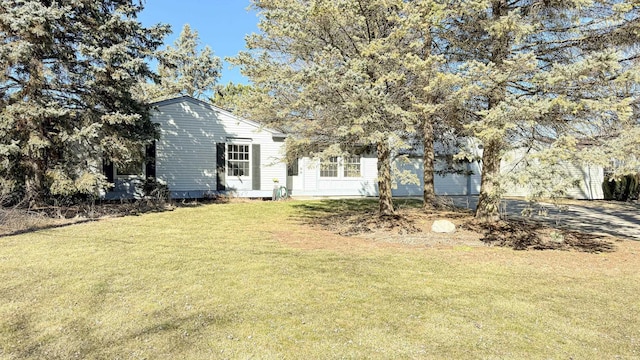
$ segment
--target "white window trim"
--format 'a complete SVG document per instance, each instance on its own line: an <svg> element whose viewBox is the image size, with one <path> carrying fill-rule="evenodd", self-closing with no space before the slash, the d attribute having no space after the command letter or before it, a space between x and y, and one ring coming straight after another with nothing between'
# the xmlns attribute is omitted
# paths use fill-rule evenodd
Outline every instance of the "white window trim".
<svg viewBox="0 0 640 360"><path fill-rule="evenodd" d="M360 156L360 175L357 177L345 177L345 168L344 157L337 157L337 176L333 177L334 176L321 176L323 160L321 158L320 162L319 171L318 175L320 179L337 180L361 180L363 177L363 173L362 169L363 163L363 158L364 157ZM358 156L353 156L356 157Z"/></svg>
<svg viewBox="0 0 640 360"><path fill-rule="evenodd" d="M225 144L225 152L226 166L225 173L226 177L236 178L243 179L247 179L251 177L252 173L252 167L253 163L252 154L252 146L250 142L239 142L229 142ZM229 154L229 146L238 145L248 146L248 171L249 175L233 175L229 174L230 166L229 166L231 161L239 161L230 159Z"/></svg>

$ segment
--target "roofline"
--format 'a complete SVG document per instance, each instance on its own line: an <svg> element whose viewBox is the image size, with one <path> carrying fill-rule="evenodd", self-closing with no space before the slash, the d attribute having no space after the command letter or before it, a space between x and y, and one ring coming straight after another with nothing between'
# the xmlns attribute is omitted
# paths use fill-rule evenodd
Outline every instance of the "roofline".
<svg viewBox="0 0 640 360"><path fill-rule="evenodd" d="M158 101L153 102L149 104L152 107L157 107L179 103L183 101L187 101L195 104L203 106L213 111L221 113L234 118L239 121L243 122L249 125L271 133L275 137L287 137L288 135L279 131L266 127L261 124L257 122L240 117L236 115L231 112L214 105L198 99L192 97L188 95L182 95Z"/></svg>

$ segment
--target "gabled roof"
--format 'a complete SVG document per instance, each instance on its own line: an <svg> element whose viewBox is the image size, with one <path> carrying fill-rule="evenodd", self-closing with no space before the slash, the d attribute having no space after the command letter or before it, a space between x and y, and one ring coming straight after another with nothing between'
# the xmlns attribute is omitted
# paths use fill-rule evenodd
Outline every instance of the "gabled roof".
<svg viewBox="0 0 640 360"><path fill-rule="evenodd" d="M188 95L184 95L153 102L149 106L155 107L159 107L184 102L188 102L200 106L202 106L212 111L224 114L233 118L238 121L254 127L261 130L271 133L273 137L287 137L287 134L281 132L276 130L265 127L257 122L242 118L228 111L214 105L192 97Z"/></svg>

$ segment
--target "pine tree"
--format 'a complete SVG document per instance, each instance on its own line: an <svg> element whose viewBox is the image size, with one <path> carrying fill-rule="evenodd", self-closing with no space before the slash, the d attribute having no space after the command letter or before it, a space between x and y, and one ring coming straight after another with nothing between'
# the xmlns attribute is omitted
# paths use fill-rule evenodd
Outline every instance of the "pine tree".
<svg viewBox="0 0 640 360"><path fill-rule="evenodd" d="M436 142L442 144L448 141L448 136L452 133L460 133L459 109L461 105L460 99L455 96L455 89L459 86L461 79L450 65L444 36L448 31L447 20L456 15L458 5L442 1L426 0L406 2L397 19L400 25L399 30L394 33L399 40L388 52L402 59L401 65L404 69L405 84L404 89L411 109L416 113L416 121L414 133L409 136L419 136L423 152L423 209L430 210L437 206L435 187L436 162L434 146Z"/></svg>
<svg viewBox="0 0 640 360"><path fill-rule="evenodd" d="M244 116L249 114L244 114L242 104L249 95L251 91L255 91L251 85L241 84L237 84L230 82L224 86L220 86L215 89L214 97L210 98L210 102L219 107L232 112L240 116Z"/></svg>
<svg viewBox="0 0 640 360"><path fill-rule="evenodd" d="M186 23L173 46L169 45L163 50L157 51L158 63L158 83L142 83L142 89L146 100L155 100L182 95L186 95L203 100L208 100L215 90L216 83L221 74L222 66L220 58L216 56L210 46L206 46L199 51L200 41L199 34Z"/></svg>
<svg viewBox="0 0 640 360"><path fill-rule="evenodd" d="M252 92L253 100L246 103L254 118L271 119L271 125L293 134L288 140L289 152L317 156L335 156L356 151L359 146L373 145L377 154L378 166L378 187L380 198L380 214L387 215L394 212L391 194L391 161L393 152L409 146L408 140L415 137L417 127L422 126L432 148L432 133L428 128L435 120L430 117L435 111L427 106L417 106L417 102L427 103L437 84L434 74L439 62L431 53L432 44L421 37L431 30L421 31L416 26L419 19L407 18L421 6L416 2L378 0L370 1L353 0L301 1L270 0L253 2L253 7L260 12L262 33L248 37L247 44L249 51L243 53L235 60L259 91ZM424 6L420 19L437 22L439 11L430 11ZM426 159L424 168L432 174L433 159ZM429 196L427 201L431 203L434 196Z"/></svg>
<svg viewBox="0 0 640 360"><path fill-rule="evenodd" d="M501 159L510 150L516 148L533 150L532 161L541 169L560 166L561 162L581 161L578 155L587 154L576 150L579 144L592 141L607 128L616 128L629 123L633 95L621 89L636 87L632 68L624 64L623 54L630 51L628 44L621 44L617 52L609 47L618 41L607 43L606 39L613 40L615 34L631 30L630 24L637 23L637 8L631 7L623 15L616 6L629 5L621 1L515 1L494 0L468 2L452 21L451 31L447 41L454 53L458 54L459 68L467 80L467 85L461 88L460 93L466 100L467 113L472 116L467 128L483 143L482 185L476 217L488 220L499 219L498 207L503 191L503 177L501 173ZM600 152L604 149L595 142L592 151Z"/></svg>
<svg viewBox="0 0 640 360"><path fill-rule="evenodd" d="M2 191L12 193L14 200L22 198L40 202L53 197L80 194L94 196L106 183L100 160L104 157L122 164L133 161L139 149L154 138L156 131L149 118L149 108L132 98L131 89L141 77L147 77L152 74L145 61L160 44L167 29L164 25L145 29L136 19L136 14L142 9L141 5L130 0L71 1L1 0L0 5L0 62L5 70L0 76L0 174L3 186Z"/></svg>

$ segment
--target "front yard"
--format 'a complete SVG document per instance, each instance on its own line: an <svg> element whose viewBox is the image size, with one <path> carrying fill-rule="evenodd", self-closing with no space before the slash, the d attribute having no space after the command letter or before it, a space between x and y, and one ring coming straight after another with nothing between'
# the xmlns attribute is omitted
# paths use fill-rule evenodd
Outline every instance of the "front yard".
<svg viewBox="0 0 640 360"><path fill-rule="evenodd" d="M246 358L538 358L587 359L640 358L640 242L616 241L614 252L590 253L571 251L519 251L452 240L435 244L397 241L403 236L394 234L394 241L362 236L344 237L309 223L329 214L337 202L237 202L179 208L173 211L97 221L0 238L0 358L66 359L70 358L173 359ZM357 205L366 208L375 204L364 202Z"/></svg>

